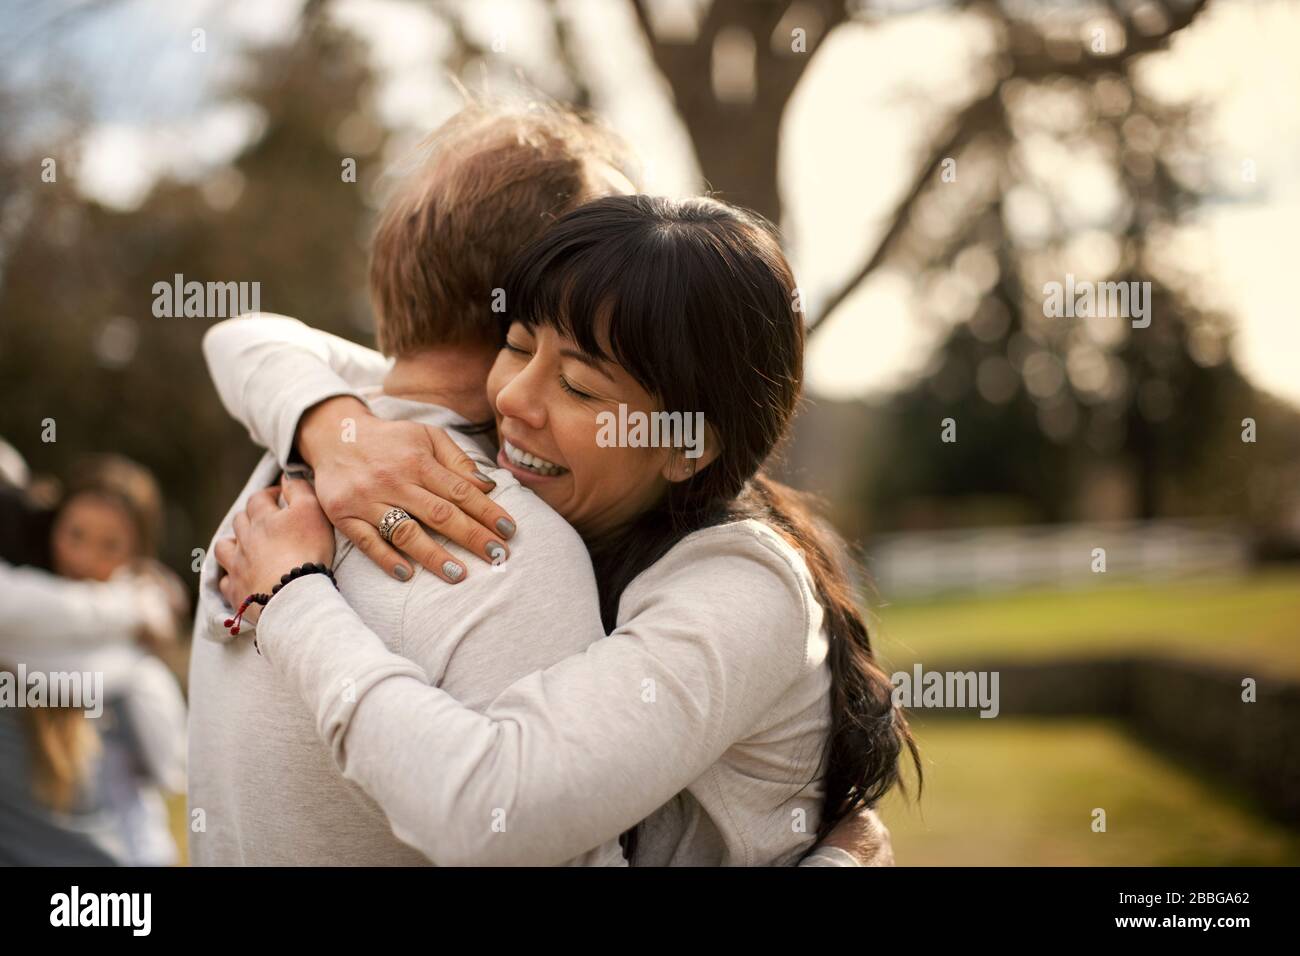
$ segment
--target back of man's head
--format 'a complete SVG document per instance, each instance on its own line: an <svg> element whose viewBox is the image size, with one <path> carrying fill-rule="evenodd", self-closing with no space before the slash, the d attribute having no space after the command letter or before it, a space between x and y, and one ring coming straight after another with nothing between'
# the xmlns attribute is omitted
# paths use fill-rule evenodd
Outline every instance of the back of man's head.
<svg viewBox="0 0 1300 956"><path fill-rule="evenodd" d="M617 135L562 108L548 105L516 109L472 103L437 129L423 145L419 165L403 178L383 209L372 244L369 279L379 348L388 356L401 356L444 345L497 339L500 334L491 296L511 255L555 220L581 203L616 192L634 191L626 176L630 155Z"/></svg>

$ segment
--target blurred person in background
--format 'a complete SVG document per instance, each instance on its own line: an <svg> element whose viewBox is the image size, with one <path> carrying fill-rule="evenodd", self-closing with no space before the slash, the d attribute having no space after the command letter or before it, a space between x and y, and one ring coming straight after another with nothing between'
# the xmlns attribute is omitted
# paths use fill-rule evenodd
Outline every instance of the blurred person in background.
<svg viewBox="0 0 1300 956"><path fill-rule="evenodd" d="M79 706L0 708L0 863L59 865L163 865L177 862L177 849L169 831L163 793L184 791L186 707L177 681L170 668L147 649L174 647L186 598L178 580L152 559L161 525L161 494L148 470L119 456L101 456L85 460L76 470L57 508L49 516L9 479L0 488L6 528L0 574L6 609L0 628L0 658L11 673L21 664L27 672L103 674L103 712L94 720ZM47 528L44 542L32 537Z"/></svg>

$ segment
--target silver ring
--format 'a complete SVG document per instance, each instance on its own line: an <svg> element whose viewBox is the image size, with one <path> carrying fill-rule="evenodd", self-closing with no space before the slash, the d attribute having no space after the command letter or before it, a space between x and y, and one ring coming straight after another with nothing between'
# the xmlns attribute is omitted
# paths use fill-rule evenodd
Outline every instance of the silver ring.
<svg viewBox="0 0 1300 956"><path fill-rule="evenodd" d="M385 542L391 544L394 531L401 524L406 521L412 520L410 515L405 511L399 508L391 508L382 517L377 527L379 533Z"/></svg>

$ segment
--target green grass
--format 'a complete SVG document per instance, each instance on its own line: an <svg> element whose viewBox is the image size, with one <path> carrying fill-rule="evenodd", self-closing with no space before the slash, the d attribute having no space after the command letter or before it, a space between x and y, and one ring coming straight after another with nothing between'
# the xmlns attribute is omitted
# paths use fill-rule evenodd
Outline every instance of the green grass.
<svg viewBox="0 0 1300 956"><path fill-rule="evenodd" d="M990 657L1020 660L1152 652L1258 664L1259 668L1300 677L1300 570L1288 569L1237 578L1172 582L1165 584L1108 583L1088 590L1021 592L1009 595L956 597L875 607L873 643L889 668L906 667L915 661L932 662Z"/></svg>
<svg viewBox="0 0 1300 956"><path fill-rule="evenodd" d="M880 810L891 831L898 865L1088 865L1092 866L1235 865L1294 865L1300 862L1300 836L1259 814L1233 796L1133 741L1116 725L1102 720L978 720L936 721L914 725L923 756L927 784L919 808L892 793ZM1093 808L1106 810L1106 832L1092 832Z"/></svg>
<svg viewBox="0 0 1300 956"><path fill-rule="evenodd" d="M1233 793L1132 740L1122 725L1102 720L942 720L914 711L910 716L925 759L928 789L919 810L892 795L882 811L893 833L899 864L968 865L1243 865L1300 863L1300 834L1268 819ZM1045 590L988 596L960 596L877 607L873 641L888 670L965 661L1023 661L1152 653L1247 664L1256 672L1300 677L1300 570L1276 570L1246 577L1147 584L1109 580L1089 590ZM1091 832L1092 810L1106 809L1107 833Z"/></svg>

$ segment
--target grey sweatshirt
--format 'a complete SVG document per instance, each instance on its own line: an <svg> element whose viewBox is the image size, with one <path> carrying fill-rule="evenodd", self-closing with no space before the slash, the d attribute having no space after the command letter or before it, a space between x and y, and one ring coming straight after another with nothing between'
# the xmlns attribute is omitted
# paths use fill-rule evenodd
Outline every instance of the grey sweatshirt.
<svg viewBox="0 0 1300 956"><path fill-rule="evenodd" d="M382 808L354 783L345 779L317 732L310 710L252 646L249 627L233 640L222 623L230 614L217 587L218 570L211 547L203 567L190 674L190 839L192 859L198 865L427 865L429 860L394 832ZM442 687L470 707L484 708L515 680L581 650L602 635L591 627L591 611L597 604L594 579L584 545L571 527L503 470L496 470L494 498L521 522L509 562L496 569L450 546L471 571L465 581L451 587L418 566L410 582L397 582L338 535L334 565L340 603L355 609L368 632L393 658L393 673L418 673L422 682ZM454 430L465 420L440 407L380 396L370 399L375 413L390 419L409 419ZM212 541L233 534L231 523L249 495L277 480L279 466L270 454L260 464ZM624 865L616 839L588 854L601 840L595 840L571 854L583 865ZM539 614L558 626L535 640L522 640ZM489 459L470 440L450 431L487 468ZM400 727L391 742L400 749L411 739ZM348 695L347 675L332 689ZM418 758L412 749L398 759L404 764Z"/></svg>

